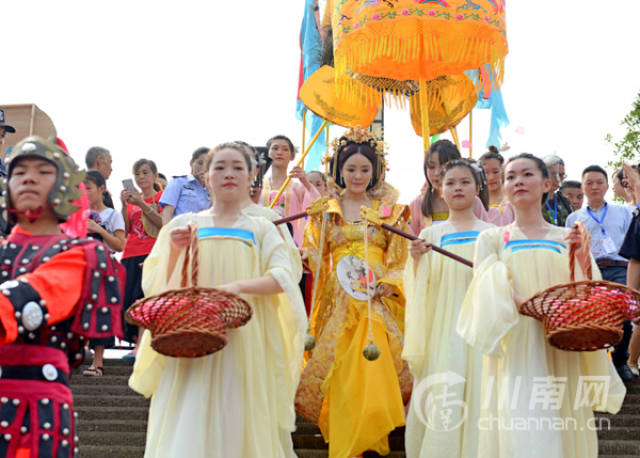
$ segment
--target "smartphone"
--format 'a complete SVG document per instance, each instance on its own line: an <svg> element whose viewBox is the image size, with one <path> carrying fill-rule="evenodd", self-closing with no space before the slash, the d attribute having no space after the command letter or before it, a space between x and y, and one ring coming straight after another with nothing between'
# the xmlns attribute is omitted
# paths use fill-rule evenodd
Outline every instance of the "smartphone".
<svg viewBox="0 0 640 458"><path fill-rule="evenodd" d="M122 184L124 188L125 189L130 192L133 193L137 193L137 192L132 179L128 178L130 179L126 179L122 180Z"/></svg>

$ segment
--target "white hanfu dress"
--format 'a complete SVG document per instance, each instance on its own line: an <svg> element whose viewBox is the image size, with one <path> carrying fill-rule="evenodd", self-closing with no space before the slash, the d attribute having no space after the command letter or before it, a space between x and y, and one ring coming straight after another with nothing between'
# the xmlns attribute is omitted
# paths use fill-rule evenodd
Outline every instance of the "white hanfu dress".
<svg viewBox="0 0 640 458"><path fill-rule="evenodd" d="M147 296L178 287L184 252L180 255L172 277L167 282L167 270L170 247L169 233L173 228L182 227L193 221L198 225L199 251L199 285L212 287L234 281L272 275L283 288L285 293L271 296L243 296L252 307L253 315L245 326L227 331L228 342L225 348L211 355L198 358L173 358L160 355L151 348L149 331L144 332L129 385L135 390L151 399L145 453L145 457L233 458L294 456L291 434L295 427L294 397L301 369L304 335L307 325L304 305L292 272L291 259L285 242L272 223L261 217L253 217L243 212L232 228L215 228L209 211L180 215L163 228L143 270L143 288Z"/></svg>
<svg viewBox="0 0 640 458"><path fill-rule="evenodd" d="M570 282L568 246L565 238L569 233L568 229L551 226L543 240L528 239L514 224L483 231L478 238L474 262L475 274L464 301L456 330L469 344L484 354L482 386L482 410L478 456L506 458L592 458L598 455L597 434L593 420L593 410L616 413L621 407L626 391L605 350L586 352L564 351L551 346L546 340L542 322L519 313L514 300L515 294L525 299L549 287ZM576 281L583 278L581 269L576 267ZM593 263L594 274L598 275L597 266Z"/></svg>
<svg viewBox="0 0 640 458"><path fill-rule="evenodd" d="M406 454L408 458L445 457L477 457L478 433L477 422L480 412L480 387L482 371L482 354L468 345L456 332L456 325L465 294L473 276L472 268L432 250L415 262L409 257L404 274L404 284L407 301L405 315L405 340L402 356L409 364L414 380L414 387L406 424L405 439ZM478 219L470 231L458 232L449 221L423 229L420 237L435 245L440 246L464 258L472 260L478 235L483 230L494 226Z"/></svg>

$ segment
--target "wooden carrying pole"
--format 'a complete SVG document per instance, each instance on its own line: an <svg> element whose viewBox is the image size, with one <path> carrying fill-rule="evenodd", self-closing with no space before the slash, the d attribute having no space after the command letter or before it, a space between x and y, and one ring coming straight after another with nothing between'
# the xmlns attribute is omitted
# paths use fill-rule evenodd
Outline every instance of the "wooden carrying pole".
<svg viewBox="0 0 640 458"><path fill-rule="evenodd" d="M296 213L291 215L290 216L275 220L273 222L274 225L279 225L299 219L308 216L308 212L307 211L303 211L303 212Z"/></svg>
<svg viewBox="0 0 640 458"><path fill-rule="evenodd" d="M306 157L317 140L322 131L329 122L325 119L322 124L314 136L298 161L296 166L302 166ZM271 209L275 206L281 196L290 182L292 177L288 176L280 189L268 207Z"/></svg>
<svg viewBox="0 0 640 458"><path fill-rule="evenodd" d="M470 261L447 250L443 249L436 245L429 244L432 249L437 252L472 268L473 268L473 263ZM396 234L406 238L410 240L416 240L420 238L395 227L385 223L381 223L380 226Z"/></svg>
<svg viewBox="0 0 640 458"><path fill-rule="evenodd" d="M324 171L325 179L326 181L329 177L329 167L330 145L330 127L331 126L327 125L325 131L326 129L326 138L325 138L327 150L326 153L326 160L324 164Z"/></svg>
<svg viewBox="0 0 640 458"><path fill-rule="evenodd" d="M374 224L378 225L387 230L410 240L417 240L419 237L401 230L395 227L381 221L374 210L364 206L361 206L361 216ZM447 250L443 249L436 245L430 244L429 245L432 249L437 252L472 268L474 264L470 261Z"/></svg>

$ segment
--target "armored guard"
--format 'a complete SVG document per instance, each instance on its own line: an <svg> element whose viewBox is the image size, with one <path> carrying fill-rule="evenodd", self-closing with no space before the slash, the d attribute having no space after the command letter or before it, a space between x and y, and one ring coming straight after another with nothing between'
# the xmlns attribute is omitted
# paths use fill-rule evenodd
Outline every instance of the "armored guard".
<svg viewBox="0 0 640 458"><path fill-rule="evenodd" d="M7 161L7 178L3 183L4 216L16 225L0 248L0 457L70 457L78 455L78 443L69 378L70 368L82 362L84 339L120 336L122 332L121 309L124 268L111 256L104 243L87 238L71 238L60 231L58 225L79 209L72 202L81 195L78 185L84 177L71 157L53 142L37 137L28 137L16 145Z"/></svg>

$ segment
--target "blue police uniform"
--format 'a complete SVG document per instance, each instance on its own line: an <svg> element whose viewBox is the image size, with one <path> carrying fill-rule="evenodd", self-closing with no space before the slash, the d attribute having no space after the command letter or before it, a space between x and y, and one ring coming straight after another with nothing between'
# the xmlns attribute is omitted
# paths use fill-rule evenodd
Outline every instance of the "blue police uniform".
<svg viewBox="0 0 640 458"><path fill-rule="evenodd" d="M170 205L175 208L174 217L181 214L191 212L199 212L208 208L211 206L210 197L206 188L192 175L175 176L164 191L159 202L161 206Z"/></svg>

